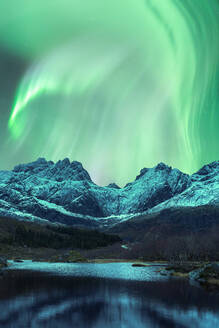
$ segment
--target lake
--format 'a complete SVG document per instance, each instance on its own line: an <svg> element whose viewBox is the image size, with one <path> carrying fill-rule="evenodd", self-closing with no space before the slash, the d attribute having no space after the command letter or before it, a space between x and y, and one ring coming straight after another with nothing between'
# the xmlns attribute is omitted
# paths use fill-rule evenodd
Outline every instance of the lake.
<svg viewBox="0 0 219 328"><path fill-rule="evenodd" d="M156 266L146 267L132 267L130 263L118 263L96 264L89 263L77 264L54 264L26 261L22 263L11 262L9 273L0 279L0 328L65 328L69 327L84 328L142 328L171 327L186 328L219 327L219 294L208 292L198 286L189 284L186 280L162 276L156 271L160 268Z"/></svg>

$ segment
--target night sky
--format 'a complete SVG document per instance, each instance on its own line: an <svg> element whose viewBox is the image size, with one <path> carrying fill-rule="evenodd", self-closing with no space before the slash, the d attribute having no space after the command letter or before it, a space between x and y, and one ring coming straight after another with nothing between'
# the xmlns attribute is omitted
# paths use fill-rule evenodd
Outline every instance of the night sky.
<svg viewBox="0 0 219 328"><path fill-rule="evenodd" d="M96 183L103 185L112 182L122 185L134 179L141 168L153 166L162 161L187 173L192 173L204 164L219 159L219 0L213 0L83 0L7 0L0 3L0 169L11 169L15 164L33 161L40 157L55 161L67 157L73 160L81 161Z"/></svg>

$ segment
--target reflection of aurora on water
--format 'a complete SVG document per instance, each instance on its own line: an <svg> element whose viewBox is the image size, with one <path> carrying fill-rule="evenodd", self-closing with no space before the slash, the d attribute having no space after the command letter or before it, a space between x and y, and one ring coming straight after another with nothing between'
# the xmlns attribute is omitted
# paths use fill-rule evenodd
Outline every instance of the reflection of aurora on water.
<svg viewBox="0 0 219 328"><path fill-rule="evenodd" d="M53 6L41 0L33 5L26 6L22 16L23 24L17 32L21 17L13 11L13 27L8 32L8 38L0 34L0 41L21 56L28 58L32 63L20 83L9 121L12 150L19 159L20 148L25 147L28 161L40 156L55 160L67 157L81 161L91 174L94 180L102 184L114 181L122 184L128 179L132 179L142 167L156 165L160 160L191 173L205 163L218 159L218 143L219 137L218 124L219 114L217 110L219 102L218 90L219 18L219 5L217 1L193 0L119 1L115 0L105 3L99 0L95 0L85 6L79 1L57 0ZM28 47L21 47L22 42L29 39ZM49 13L47 21L41 12ZM24 29L27 24L30 28L28 32ZM21 7L25 6L25 1L21 0ZM39 29L35 28L40 21Z"/></svg>

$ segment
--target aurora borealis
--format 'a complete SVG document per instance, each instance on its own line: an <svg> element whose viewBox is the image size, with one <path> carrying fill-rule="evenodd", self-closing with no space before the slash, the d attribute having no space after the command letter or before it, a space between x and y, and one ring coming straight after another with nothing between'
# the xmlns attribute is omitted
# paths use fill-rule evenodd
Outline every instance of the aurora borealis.
<svg viewBox="0 0 219 328"><path fill-rule="evenodd" d="M1 1L0 8L0 48L8 57L13 56L13 65L0 77L2 85L9 75L13 79L11 69L19 71L12 82L13 88L8 94L5 86L0 90L1 136L0 152L1 156L1 168L8 169L18 163L32 161L39 157L54 161L68 157L72 160L80 160L96 182L100 184L115 182L122 185L136 176L141 168L153 166L162 161L187 173L192 173L206 163L219 159L219 2L215 0L114 0L107 1L97 0L88 1L70 0L37 1L28 0L10 1Z"/></svg>

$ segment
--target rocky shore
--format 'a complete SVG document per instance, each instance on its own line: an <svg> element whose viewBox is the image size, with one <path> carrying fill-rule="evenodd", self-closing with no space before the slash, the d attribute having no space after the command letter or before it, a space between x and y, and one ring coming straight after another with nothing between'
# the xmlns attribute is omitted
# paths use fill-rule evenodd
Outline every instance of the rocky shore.
<svg viewBox="0 0 219 328"><path fill-rule="evenodd" d="M193 262L189 262L191 263L170 264L163 270L160 272L162 275L166 275L189 279L192 282L197 282L204 287L211 289L219 289L219 263L215 262L209 263Z"/></svg>
<svg viewBox="0 0 219 328"><path fill-rule="evenodd" d="M31 256L20 258L22 257L10 257L10 259L16 262L23 262L23 260L28 259L33 261L44 262L50 262L52 263L57 262L70 263L81 262L96 263L119 262L132 262L132 267L141 267L156 266L163 267L161 270L161 268L157 271L162 275L173 277L183 278L187 279L192 283L197 283L202 286L210 290L219 290L219 262L197 262L175 263L165 263L165 262L157 264L155 263L151 264L143 262L139 262L139 260L115 259L99 258L101 259L88 259L81 254L77 251L73 250L69 251L66 250L59 253L56 249L56 252L48 252L47 256L41 257L42 253L38 254L38 256ZM3 269L8 266L7 258L4 256L0 256L0 278L3 274Z"/></svg>
<svg viewBox="0 0 219 328"><path fill-rule="evenodd" d="M7 259L4 257L0 257L0 278L3 274L2 269L6 267L7 267Z"/></svg>

